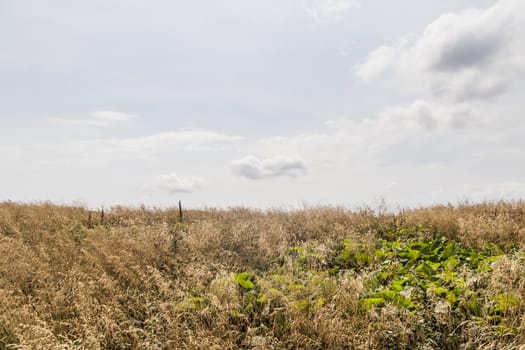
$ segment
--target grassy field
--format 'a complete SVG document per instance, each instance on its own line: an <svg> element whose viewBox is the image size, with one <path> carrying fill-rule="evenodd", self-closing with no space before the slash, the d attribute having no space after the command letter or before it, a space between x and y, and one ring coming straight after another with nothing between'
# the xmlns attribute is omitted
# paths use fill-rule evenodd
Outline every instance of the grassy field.
<svg viewBox="0 0 525 350"><path fill-rule="evenodd" d="M178 222L178 211L119 208L106 212L103 223L98 212L78 207L57 206L49 204L21 204L0 202L0 349L418 349L525 349L525 307L525 202L507 202L442 206L403 211L395 215L367 208L352 212L338 208L316 208L294 211L256 211L243 209L192 211L185 212L184 223Z"/></svg>

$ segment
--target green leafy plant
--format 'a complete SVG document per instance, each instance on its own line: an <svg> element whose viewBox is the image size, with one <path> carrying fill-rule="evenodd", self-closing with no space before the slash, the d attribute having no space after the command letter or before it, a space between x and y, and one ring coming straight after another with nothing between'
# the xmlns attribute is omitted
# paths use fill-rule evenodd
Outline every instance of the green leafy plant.
<svg viewBox="0 0 525 350"><path fill-rule="evenodd" d="M466 281L457 274L461 268L465 267L473 271L486 272L490 271L490 264L498 259L496 254L502 253L495 245L490 245L491 249L480 251L465 247L456 242L440 236L429 239L409 239L404 241L398 240L393 241L379 240L376 244L375 256L376 260L381 266L372 277L372 281L368 283L370 293L362 299L365 307L380 307L389 302L401 307L413 310L426 302L429 296L444 299L453 307L457 305L465 291Z"/></svg>
<svg viewBox="0 0 525 350"><path fill-rule="evenodd" d="M247 272L241 272L243 273L233 274L233 280L240 286L243 291L247 291L252 290L255 286L253 282L253 275L251 275Z"/></svg>

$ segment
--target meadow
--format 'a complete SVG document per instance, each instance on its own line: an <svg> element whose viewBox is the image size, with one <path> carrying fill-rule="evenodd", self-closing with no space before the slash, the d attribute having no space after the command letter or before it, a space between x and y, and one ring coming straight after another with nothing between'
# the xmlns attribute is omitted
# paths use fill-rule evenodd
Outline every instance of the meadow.
<svg viewBox="0 0 525 350"><path fill-rule="evenodd" d="M45 203L26 204L9 202L0 203L0 349L423 349L525 349L525 201L510 202L464 203L390 212L377 208L364 207L353 211L332 206L291 211L272 210L262 211L241 208L194 210L185 211L182 223L176 209L161 209L113 207L104 214L86 208Z"/></svg>

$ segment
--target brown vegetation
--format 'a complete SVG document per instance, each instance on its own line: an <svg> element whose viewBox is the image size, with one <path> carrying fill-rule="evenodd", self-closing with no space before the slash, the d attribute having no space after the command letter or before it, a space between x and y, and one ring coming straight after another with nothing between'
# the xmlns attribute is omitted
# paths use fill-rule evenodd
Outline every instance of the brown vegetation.
<svg viewBox="0 0 525 350"><path fill-rule="evenodd" d="M183 223L178 223L178 210L113 208L105 213L104 223L100 223L100 213L83 208L41 204L27 205L9 202L0 204L0 349L346 349L519 349L525 340L525 202L450 205L403 211L393 214L367 208L354 212L338 208L316 208L294 211L257 211L244 209L187 211ZM395 254L404 249L410 254L418 248L438 240L449 244L468 258L443 260L430 277L444 279L447 271L457 279L441 286L435 281L414 293L409 277L392 278L392 267L410 268L412 275L426 263L407 265L410 259L419 263L420 253L405 259ZM388 297L384 286L401 281L403 290Z"/></svg>

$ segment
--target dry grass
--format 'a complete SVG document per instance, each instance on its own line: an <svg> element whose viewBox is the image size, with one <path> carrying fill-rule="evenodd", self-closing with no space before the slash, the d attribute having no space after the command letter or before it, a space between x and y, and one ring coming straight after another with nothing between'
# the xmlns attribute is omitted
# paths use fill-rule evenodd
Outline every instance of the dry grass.
<svg viewBox="0 0 525 350"><path fill-rule="evenodd" d="M177 211L118 208L106 212L104 224L100 223L99 213L82 208L40 204L20 204L8 202L0 205L0 349L337 349L519 349L525 342L525 256L525 202L509 202L441 206L403 211L395 215L369 209L352 212L339 208L315 208L291 212L277 211L264 212L244 209L187 211L184 224L176 223ZM488 241L501 248L484 271L458 266L457 273L465 284L458 302L452 306L436 296L414 309L403 308L392 302L381 307L365 308L362 299L371 293L377 270L386 263L353 255L342 263L343 241L350 238L354 252L373 257L379 239L406 241L431 238L443 235L469 249L486 250ZM245 271L253 286L244 288L235 277ZM472 301L479 304L474 312L465 305ZM513 298L502 307L503 298Z"/></svg>

